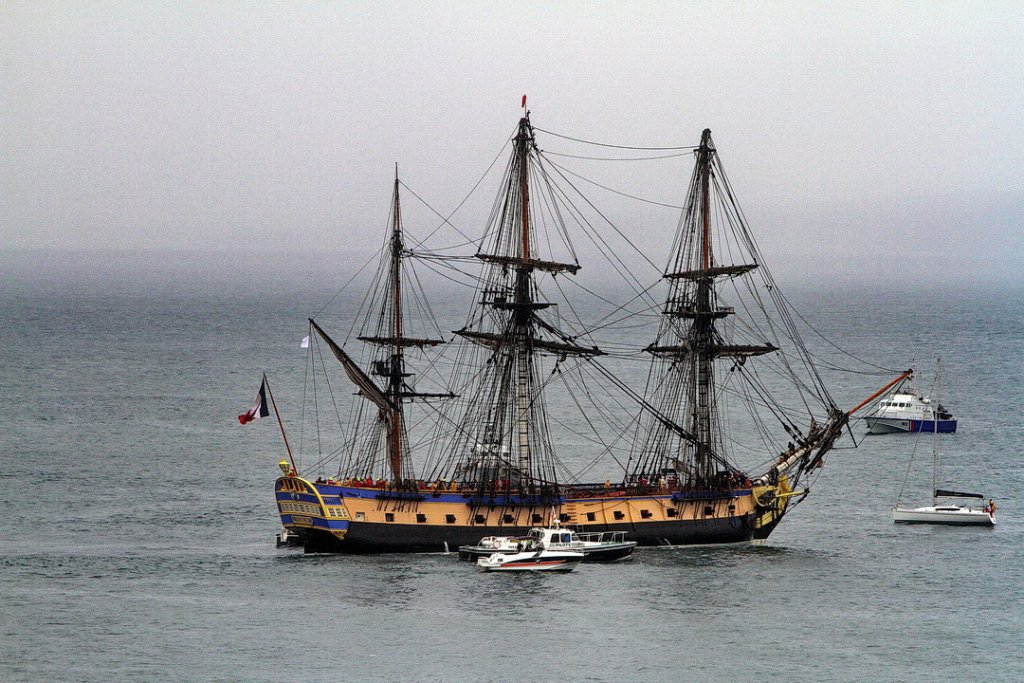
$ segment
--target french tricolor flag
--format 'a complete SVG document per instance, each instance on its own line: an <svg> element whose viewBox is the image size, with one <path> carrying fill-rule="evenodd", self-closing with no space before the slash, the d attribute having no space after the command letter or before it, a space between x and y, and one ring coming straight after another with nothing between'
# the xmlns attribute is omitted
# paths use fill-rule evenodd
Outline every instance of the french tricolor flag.
<svg viewBox="0 0 1024 683"><path fill-rule="evenodd" d="M252 421L269 415L269 409L266 398L266 379L264 378L257 397L252 407L245 413L238 416L239 423L244 425Z"/></svg>

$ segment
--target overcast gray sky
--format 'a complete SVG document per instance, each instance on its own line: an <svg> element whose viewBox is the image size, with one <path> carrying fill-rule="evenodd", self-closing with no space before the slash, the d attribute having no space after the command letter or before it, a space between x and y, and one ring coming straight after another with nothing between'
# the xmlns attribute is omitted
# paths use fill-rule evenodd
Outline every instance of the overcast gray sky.
<svg viewBox="0 0 1024 683"><path fill-rule="evenodd" d="M467 194L514 129L524 92L537 127L593 140L632 145L697 144L702 129L709 126L739 198L776 271L818 270L872 278L894 271L1005 279L1024 273L1024 2L589 2L17 2L0 2L1 91L0 234L4 248L174 250L209 252L360 250L380 243L396 161L407 184L439 210L449 211ZM622 189L657 201L680 202L690 162L622 180ZM664 242L675 221L646 218L632 229L642 245Z"/></svg>

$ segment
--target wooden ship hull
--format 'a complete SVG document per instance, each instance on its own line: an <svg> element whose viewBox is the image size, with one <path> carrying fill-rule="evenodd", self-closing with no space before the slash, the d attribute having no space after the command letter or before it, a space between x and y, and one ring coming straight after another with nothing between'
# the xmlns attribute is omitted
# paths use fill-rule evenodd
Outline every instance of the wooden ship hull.
<svg viewBox="0 0 1024 683"><path fill-rule="evenodd" d="M312 483L297 476L280 477L275 486L281 521L285 528L298 536L306 553L455 552L459 545L475 544L488 535L524 535L551 515L580 532L621 531L642 546L665 546L742 543L767 538L785 513L793 493L784 485L754 486L719 492L600 492L603 485L594 485L589 492L581 488L558 501L530 501L513 494L486 498L454 491L393 492L386 489Z"/></svg>

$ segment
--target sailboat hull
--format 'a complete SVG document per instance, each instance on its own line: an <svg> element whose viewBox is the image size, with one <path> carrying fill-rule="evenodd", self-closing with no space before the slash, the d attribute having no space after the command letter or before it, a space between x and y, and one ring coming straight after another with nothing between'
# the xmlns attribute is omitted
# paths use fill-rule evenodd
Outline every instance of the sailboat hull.
<svg viewBox="0 0 1024 683"><path fill-rule="evenodd" d="M767 535L770 529L758 529L759 512L749 489L714 493L699 497L681 497L679 493L593 497L568 497L542 505L518 503L513 497L485 500L455 491L402 496L383 490L311 483L298 477L283 477L277 481L276 494L282 523L289 532L297 534L306 553L455 552L460 545L474 545L483 537L524 535L554 515L580 532L625 532L626 538L643 546L663 546L741 543Z"/></svg>
<svg viewBox="0 0 1024 683"><path fill-rule="evenodd" d="M934 524L964 526L995 526L995 517L984 511L957 505L949 505L947 506L933 506L917 508L893 508L893 519L895 523L920 524Z"/></svg>

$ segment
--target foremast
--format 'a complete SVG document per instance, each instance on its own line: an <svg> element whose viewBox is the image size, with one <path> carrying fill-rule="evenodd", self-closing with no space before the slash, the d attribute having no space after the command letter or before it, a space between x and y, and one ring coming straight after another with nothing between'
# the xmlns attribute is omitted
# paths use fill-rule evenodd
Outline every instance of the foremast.
<svg viewBox="0 0 1024 683"><path fill-rule="evenodd" d="M777 508L779 496L789 496L803 471L815 468L840 435L849 415L835 407L819 379L794 325L788 307L765 268L721 166L709 130L703 131L687 198L664 278L670 287L657 340L645 349L655 357L648 383L650 400L660 414L639 437L630 475L633 479L674 476L682 489L713 492L748 487L755 483L727 457L727 438L723 431L725 400L730 394L745 399L750 436L766 442L771 438L760 411L780 420L789 440L758 484L772 488L763 500ZM769 396L773 387L747 361L761 357L775 357L779 375L792 375L792 383L799 392L806 387L813 396L802 399L810 414L812 401L825 408L825 415L801 427ZM798 380L790 357L779 350L788 341L811 378ZM726 287L743 305L725 306L720 298ZM784 504L765 523L776 524L785 508ZM736 442L735 433L745 431L731 426L728 442ZM720 379L716 374L725 368L728 372ZM720 262L723 255L734 262Z"/></svg>

